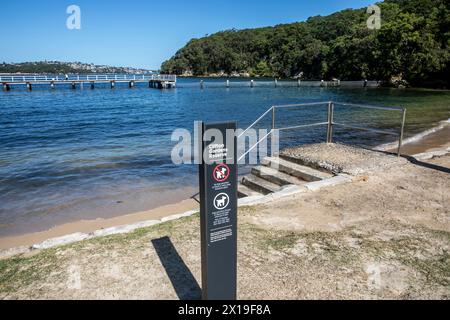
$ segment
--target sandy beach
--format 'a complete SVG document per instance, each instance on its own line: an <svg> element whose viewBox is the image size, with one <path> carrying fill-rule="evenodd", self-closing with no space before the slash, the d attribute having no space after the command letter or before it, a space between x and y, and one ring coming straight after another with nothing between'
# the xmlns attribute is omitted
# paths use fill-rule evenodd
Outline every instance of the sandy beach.
<svg viewBox="0 0 450 320"><path fill-rule="evenodd" d="M8 249L16 247L29 246L49 239L79 232L90 233L95 231L112 227L125 225L137 222L151 220L155 220L175 214L197 209L199 204L194 200L190 199L175 204L164 206L151 210L117 217L109 219L83 220L57 226L47 231L26 234L17 236L0 238L0 249Z"/></svg>
<svg viewBox="0 0 450 320"><path fill-rule="evenodd" d="M414 163L402 161L390 167L357 176L352 182L286 197L269 203L239 208L238 231L238 299L246 300L289 299L449 299L450 227L449 220L450 154ZM39 250L0 261L0 299L199 299L201 284L200 226L198 214L127 233L92 239L46 250Z"/></svg>
<svg viewBox="0 0 450 320"><path fill-rule="evenodd" d="M168 216L185 212L191 210L197 210L199 207L197 202L191 198L177 203L160 207L152 210L121 216L109 219L83 220L56 226L50 230L9 237L0 238L0 249L4 250L17 247L29 246L49 239L79 232L88 233L111 227L125 225L147 220L160 219ZM403 155L412 155L446 149L450 147L450 123L446 122L440 130L433 131L427 135L418 139L414 139L403 146L402 151ZM391 152L397 152L396 148L386 148Z"/></svg>

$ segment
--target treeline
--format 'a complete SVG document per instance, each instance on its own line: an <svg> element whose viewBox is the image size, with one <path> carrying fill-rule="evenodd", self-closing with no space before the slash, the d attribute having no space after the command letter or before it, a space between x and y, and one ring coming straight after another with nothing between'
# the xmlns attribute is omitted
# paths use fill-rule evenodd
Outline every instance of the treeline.
<svg viewBox="0 0 450 320"><path fill-rule="evenodd" d="M354 80L369 79L417 85L448 86L449 80L450 9L448 0L387 0L377 5L381 8L382 25L380 30L372 30L368 28L367 21L370 16L365 9L348 9L325 17L319 16L313 17L303 22L256 29L223 31L204 38L192 40L161 66L163 73L190 74L197 76L216 74L232 75L238 73L251 76L287 78L301 76L305 79L329 79Z"/></svg>

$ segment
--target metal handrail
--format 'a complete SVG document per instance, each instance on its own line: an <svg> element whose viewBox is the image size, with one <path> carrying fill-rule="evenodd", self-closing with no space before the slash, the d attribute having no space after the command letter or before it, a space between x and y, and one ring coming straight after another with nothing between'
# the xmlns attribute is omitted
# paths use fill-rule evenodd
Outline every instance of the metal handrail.
<svg viewBox="0 0 450 320"><path fill-rule="evenodd" d="M383 134L391 135L399 137L399 142L397 155L400 156L403 143L404 132L406 119L406 108L400 107L389 107L344 103L336 103L332 101L328 102L307 103L299 104L294 104L273 106L266 111L260 117L241 133L237 136L240 138L263 119L272 111L272 127L271 131L258 141L246 152L237 160L240 161L243 159L261 143L264 141L277 130L282 131L292 130L311 127L323 126L328 125L327 134L327 143L331 143L333 140L333 126L339 126L352 129L373 132ZM390 111L402 111L402 119L401 128L398 133L386 130L375 129L334 122L334 109L336 104L344 106L371 109ZM280 128L276 128L276 110L281 109L299 107L316 106L319 105L328 105L328 122L320 122L311 124L287 127Z"/></svg>
<svg viewBox="0 0 450 320"><path fill-rule="evenodd" d="M274 109L274 106L269 109L263 114L253 123L238 136L238 138L239 138L245 134L245 133L251 129L257 124L270 112Z"/></svg>
<svg viewBox="0 0 450 320"><path fill-rule="evenodd" d="M318 102L316 103L290 104L291 105L276 105L271 107L264 113L253 123L237 137L240 138L257 124L268 114L272 111L272 130L262 138L259 140L247 151L237 160L240 161L243 159L261 143L266 140L269 136L273 134L275 130L284 131L302 128L308 127L319 126L328 124L328 122L324 122L311 124L292 127L276 128L276 119L275 117L277 109L312 106L321 105L328 103L329 102Z"/></svg>
<svg viewBox="0 0 450 320"><path fill-rule="evenodd" d="M243 159L251 152L260 144L264 141L271 135L273 134L274 130L270 130L270 132L268 133L262 138L257 142L247 151L240 157L239 156L238 162L239 162Z"/></svg>
<svg viewBox="0 0 450 320"><path fill-rule="evenodd" d="M278 105L274 106L275 108L280 109L286 108L301 107L310 106L323 105L329 103L328 101L326 102L320 102L310 103L294 104L282 105Z"/></svg>
<svg viewBox="0 0 450 320"><path fill-rule="evenodd" d="M313 127L328 125L328 122L321 122L319 123L310 124L304 125L294 126L290 127L280 128L277 130L282 131L295 130L304 128Z"/></svg>
<svg viewBox="0 0 450 320"><path fill-rule="evenodd" d="M402 111L406 109L402 107L397 107L393 106L389 107L380 106L364 105L359 104L343 103L337 102L339 103L334 103L336 104L345 106L362 108L369 109L374 109L390 111Z"/></svg>
<svg viewBox="0 0 450 320"><path fill-rule="evenodd" d="M365 127L357 126L341 123L339 123L333 122L333 125L338 126L344 127L352 129L359 130L368 131L381 134L384 134L396 136L400 135L398 133L386 130L382 130L366 128Z"/></svg>

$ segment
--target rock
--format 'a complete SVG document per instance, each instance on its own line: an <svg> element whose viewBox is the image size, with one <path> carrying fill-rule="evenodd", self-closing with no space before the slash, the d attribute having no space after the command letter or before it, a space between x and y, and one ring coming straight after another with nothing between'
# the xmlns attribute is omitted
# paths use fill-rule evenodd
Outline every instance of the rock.
<svg viewBox="0 0 450 320"><path fill-rule="evenodd" d="M114 227L104 229L93 232L90 236L93 237L100 237L120 234L124 234L132 232L138 229L146 228L155 225L162 223L158 220L148 220L150 221L145 221L133 224Z"/></svg>
<svg viewBox="0 0 450 320"><path fill-rule="evenodd" d="M33 245L31 249L47 249L59 246L61 246L81 241L85 240L90 237L89 236L88 234L82 233L76 233L65 236L56 238L54 238L50 239L38 244Z"/></svg>

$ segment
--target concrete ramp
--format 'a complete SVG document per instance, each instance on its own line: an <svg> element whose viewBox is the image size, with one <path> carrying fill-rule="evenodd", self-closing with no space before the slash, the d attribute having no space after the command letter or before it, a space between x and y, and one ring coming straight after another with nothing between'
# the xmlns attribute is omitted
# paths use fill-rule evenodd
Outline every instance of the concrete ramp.
<svg viewBox="0 0 450 320"><path fill-rule="evenodd" d="M325 143L314 144L285 149L280 154L280 158L295 162L302 165L311 167L319 170L323 170L335 174L346 174L354 176L382 170L391 167L408 163L408 160L397 155L379 151L370 150L365 148L346 145L343 144Z"/></svg>

